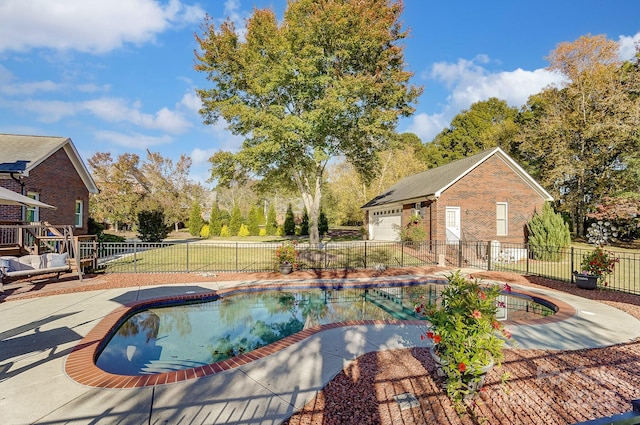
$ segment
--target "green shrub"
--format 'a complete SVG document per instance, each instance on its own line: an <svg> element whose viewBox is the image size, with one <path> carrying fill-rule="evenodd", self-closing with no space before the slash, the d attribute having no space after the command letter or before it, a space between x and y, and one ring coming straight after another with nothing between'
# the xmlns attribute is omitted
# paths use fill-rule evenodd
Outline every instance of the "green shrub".
<svg viewBox="0 0 640 425"><path fill-rule="evenodd" d="M126 238L122 236L110 234L108 233L101 233L97 238L98 243L99 242L112 243L122 243L126 241Z"/></svg>
<svg viewBox="0 0 640 425"><path fill-rule="evenodd" d="M259 209L252 205L248 214L247 221L247 225L248 231L250 235L255 236L259 235L260 230L259 225Z"/></svg>
<svg viewBox="0 0 640 425"><path fill-rule="evenodd" d="M221 216L219 208L217 203L214 203L211 210L209 222L209 233L210 237L213 236L219 236L222 228Z"/></svg>
<svg viewBox="0 0 640 425"><path fill-rule="evenodd" d="M260 228L259 235L259 236L263 237L267 235L267 233L266 228Z"/></svg>
<svg viewBox="0 0 640 425"><path fill-rule="evenodd" d="M145 211L138 212L138 236L141 241L146 242L160 242L168 236L170 230L164 221L164 214L161 210L149 211Z"/></svg>
<svg viewBox="0 0 640 425"><path fill-rule="evenodd" d="M421 219L416 217L415 217L407 225L400 229L400 237L401 241L410 242L424 242L427 238L427 232Z"/></svg>
<svg viewBox="0 0 640 425"><path fill-rule="evenodd" d="M535 259L546 261L556 261L560 259L564 249L570 246L571 241L569 227L561 215L555 212L549 202L544 203L541 214L536 212L527 225L529 247Z"/></svg>
<svg viewBox="0 0 640 425"><path fill-rule="evenodd" d="M209 238L210 234L210 227L208 224L204 224L200 230L199 235L203 238Z"/></svg>
<svg viewBox="0 0 640 425"><path fill-rule="evenodd" d="M231 215L229 223L229 232L233 235L237 235L239 231L242 224L243 224L242 215L239 206L236 204L233 209Z"/></svg>
<svg viewBox="0 0 640 425"><path fill-rule="evenodd" d="M223 225L221 229L220 236L226 238L230 237L230 231L228 226L227 225Z"/></svg>
<svg viewBox="0 0 640 425"><path fill-rule="evenodd" d="M329 229L329 225L328 220L324 212L321 210L319 215L318 224L318 230L320 235L325 235L327 234Z"/></svg>
<svg viewBox="0 0 640 425"><path fill-rule="evenodd" d="M271 203L268 210L266 221L266 234L271 236L276 234L278 229L278 225L277 221L275 208L273 203Z"/></svg>
<svg viewBox="0 0 640 425"><path fill-rule="evenodd" d="M285 218L284 227L284 235L288 236L292 236L295 235L296 229L296 227L293 213L291 204L289 204L287 210Z"/></svg>
<svg viewBox="0 0 640 425"><path fill-rule="evenodd" d="M199 202L195 201L191 207L189 219L189 224L188 228L191 236L198 236L203 225L202 212Z"/></svg>
<svg viewBox="0 0 640 425"><path fill-rule="evenodd" d="M309 234L309 218L308 213L306 207L305 207L303 211L303 214L302 219L300 224L299 235L302 236L308 236Z"/></svg>
<svg viewBox="0 0 640 425"><path fill-rule="evenodd" d="M238 236L242 237L246 237L251 235L251 234L247 226L248 225L242 224L238 232Z"/></svg>

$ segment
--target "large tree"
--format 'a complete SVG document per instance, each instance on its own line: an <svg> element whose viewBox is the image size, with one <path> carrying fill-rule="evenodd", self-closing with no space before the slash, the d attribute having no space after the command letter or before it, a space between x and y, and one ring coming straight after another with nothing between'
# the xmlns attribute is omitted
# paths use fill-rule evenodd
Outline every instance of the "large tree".
<svg viewBox="0 0 640 425"><path fill-rule="evenodd" d="M117 232L121 223L133 227L137 219L138 206L144 195L138 180L139 175L138 171L140 159L136 154L122 154L115 161L109 152L99 152L88 158L88 164L94 179L99 187L100 191L90 197L90 215L97 221L103 223L111 223Z"/></svg>
<svg viewBox="0 0 640 425"><path fill-rule="evenodd" d="M558 202L557 208L571 216L577 235L584 235L584 215L606 195L617 193L628 182L629 166L629 152L638 152L638 131L640 124L640 109L635 84L631 84L637 77L637 72L623 67L618 58L618 44L601 36L583 36L573 42L559 44L549 57L550 64L549 69L563 74L568 81L563 87L551 87L530 98L519 119L522 131L518 136L519 154L531 173L546 187L550 190Z"/></svg>
<svg viewBox="0 0 640 425"><path fill-rule="evenodd" d="M399 20L403 8L402 3L391 0L291 0L280 22L272 10L256 10L248 20L244 37L238 34L231 21L225 21L217 31L210 19L206 21L203 35L196 37L201 49L196 55L196 70L206 73L214 87L197 91L204 105L201 110L205 124L212 124L223 117L232 132L245 137L242 148L232 159L243 168L262 178L265 185L290 184L298 189L309 214L311 243L319 243L318 222L325 169L332 157L344 156L366 180L377 172L377 154L391 139L399 117L413 114L413 103L422 90L409 84L411 73L406 71L401 40L408 36ZM234 166L217 167L213 161L213 170L236 170Z"/></svg>
<svg viewBox="0 0 640 425"><path fill-rule="evenodd" d="M176 224L188 220L190 207L194 200L202 198L204 189L200 184L192 181L188 176L191 160L183 154L175 164L171 159L162 157L159 153L147 151L147 157L142 162L137 154L121 154L115 162L109 153L95 153L88 161L92 174L100 189L100 193L92 196L90 200L91 215L98 221L108 221L117 226L118 223L135 224L138 211L145 210L153 211L161 210L168 224Z"/></svg>
<svg viewBox="0 0 640 425"><path fill-rule="evenodd" d="M473 103L469 110L463 110L452 119L450 126L438 134L431 143L426 144L424 158L431 169L452 161L473 155L489 148L499 146L508 152L512 150L510 143L510 134L514 133L516 128L514 121L518 113L518 109L508 106L506 101L494 98Z"/></svg>
<svg viewBox="0 0 640 425"><path fill-rule="evenodd" d="M364 220L364 213L361 206L403 178L428 169L426 163L419 159L422 145L419 140L415 143L409 142L413 139L408 133L399 138L403 141L392 144L390 149L378 153L379 171L377 176L369 181L364 181L351 164L346 161L339 161L332 165L328 184L329 194L327 204L331 206L331 217L335 222L345 225L361 224Z"/></svg>

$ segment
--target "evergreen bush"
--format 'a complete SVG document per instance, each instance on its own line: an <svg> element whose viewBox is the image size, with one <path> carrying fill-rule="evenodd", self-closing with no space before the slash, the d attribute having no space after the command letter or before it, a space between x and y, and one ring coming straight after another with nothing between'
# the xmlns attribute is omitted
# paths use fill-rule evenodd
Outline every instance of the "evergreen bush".
<svg viewBox="0 0 640 425"><path fill-rule="evenodd" d="M210 227L208 224L204 224L201 229L199 235L203 238L209 238L210 234Z"/></svg>
<svg viewBox="0 0 640 425"><path fill-rule="evenodd" d="M220 236L224 238L226 238L230 237L230 231L228 226L227 225L223 225L221 229Z"/></svg>
<svg viewBox="0 0 640 425"><path fill-rule="evenodd" d="M303 211L303 214L302 219L300 224L300 228L299 235L302 236L308 236L309 234L309 218L308 213L306 207L305 207Z"/></svg>
<svg viewBox="0 0 640 425"><path fill-rule="evenodd" d="M217 204L218 203L214 203L211 210L209 222L209 233L210 237L213 236L219 236L222 228L221 216L219 208Z"/></svg>
<svg viewBox="0 0 640 425"><path fill-rule="evenodd" d="M233 208L230 219L229 224L229 231L231 235L237 235L239 231L242 224L243 224L242 215L239 207L236 203Z"/></svg>
<svg viewBox="0 0 640 425"><path fill-rule="evenodd" d="M556 261L560 259L565 248L569 247L571 242L569 226L560 214L556 213L549 202L544 203L541 214L536 212L527 225L529 247L535 259L546 261Z"/></svg>
<svg viewBox="0 0 640 425"><path fill-rule="evenodd" d="M277 234L278 226L276 214L275 207L273 203L271 203L267 212L266 225L265 229L267 235L272 236Z"/></svg>
<svg viewBox="0 0 640 425"><path fill-rule="evenodd" d="M248 231L251 236L255 236L259 235L260 230L259 223L259 209L252 205L248 214L247 222L247 226Z"/></svg>
<svg viewBox="0 0 640 425"><path fill-rule="evenodd" d="M159 210L151 211L145 210L139 212L137 216L138 220L138 238L144 242L160 242L168 236L170 229L165 223L164 213Z"/></svg>
<svg viewBox="0 0 640 425"><path fill-rule="evenodd" d="M189 225L188 229L191 236L198 236L202 227L204 223L202 217L202 210L199 202L195 201L191 207L189 219Z"/></svg>
<svg viewBox="0 0 640 425"><path fill-rule="evenodd" d="M242 237L246 237L251 235L251 234L247 225L243 224L242 224L238 232L238 236Z"/></svg>
<svg viewBox="0 0 640 425"><path fill-rule="evenodd" d="M284 226L283 230L285 236L291 236L295 235L296 227L293 213L291 204L289 204L287 210L285 218Z"/></svg>
<svg viewBox="0 0 640 425"><path fill-rule="evenodd" d="M318 224L318 230L320 235L325 235L327 234L329 229L329 225L328 220L324 212L321 210L319 215Z"/></svg>

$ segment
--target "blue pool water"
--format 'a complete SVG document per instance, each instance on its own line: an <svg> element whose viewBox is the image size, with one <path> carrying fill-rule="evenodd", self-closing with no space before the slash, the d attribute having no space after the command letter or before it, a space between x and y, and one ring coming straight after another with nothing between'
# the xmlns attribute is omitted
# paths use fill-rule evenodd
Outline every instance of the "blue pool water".
<svg viewBox="0 0 640 425"><path fill-rule="evenodd" d="M413 285L379 288L293 290L289 291L269 290L240 293L203 302L173 303L138 311L129 316L106 342L96 361L97 366L107 372L123 375L137 375L161 373L215 363L269 344L307 328L325 324L354 320L387 319L416 319L413 313L414 305L427 299L435 299L439 285ZM510 293L502 299L507 308L499 310L503 320L514 316L518 318L554 314L553 306L544 306L529 298Z"/></svg>

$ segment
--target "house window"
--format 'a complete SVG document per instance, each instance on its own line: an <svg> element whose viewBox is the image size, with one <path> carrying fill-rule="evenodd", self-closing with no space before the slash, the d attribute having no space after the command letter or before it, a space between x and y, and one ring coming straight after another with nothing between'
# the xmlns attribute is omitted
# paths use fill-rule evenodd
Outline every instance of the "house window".
<svg viewBox="0 0 640 425"><path fill-rule="evenodd" d="M81 200L76 200L75 207L75 227L82 227L83 223L83 201Z"/></svg>
<svg viewBox="0 0 640 425"><path fill-rule="evenodd" d="M507 209L508 204L505 202L498 202L496 205L496 227L497 233L496 231L497 236L504 236L508 235L508 207Z"/></svg>
<svg viewBox="0 0 640 425"><path fill-rule="evenodd" d="M38 222L39 220L39 207L31 206L27 206L26 209L26 215L25 220L28 222ZM39 193L33 192L28 192L27 195L30 198L35 199L33 200L39 201Z"/></svg>

